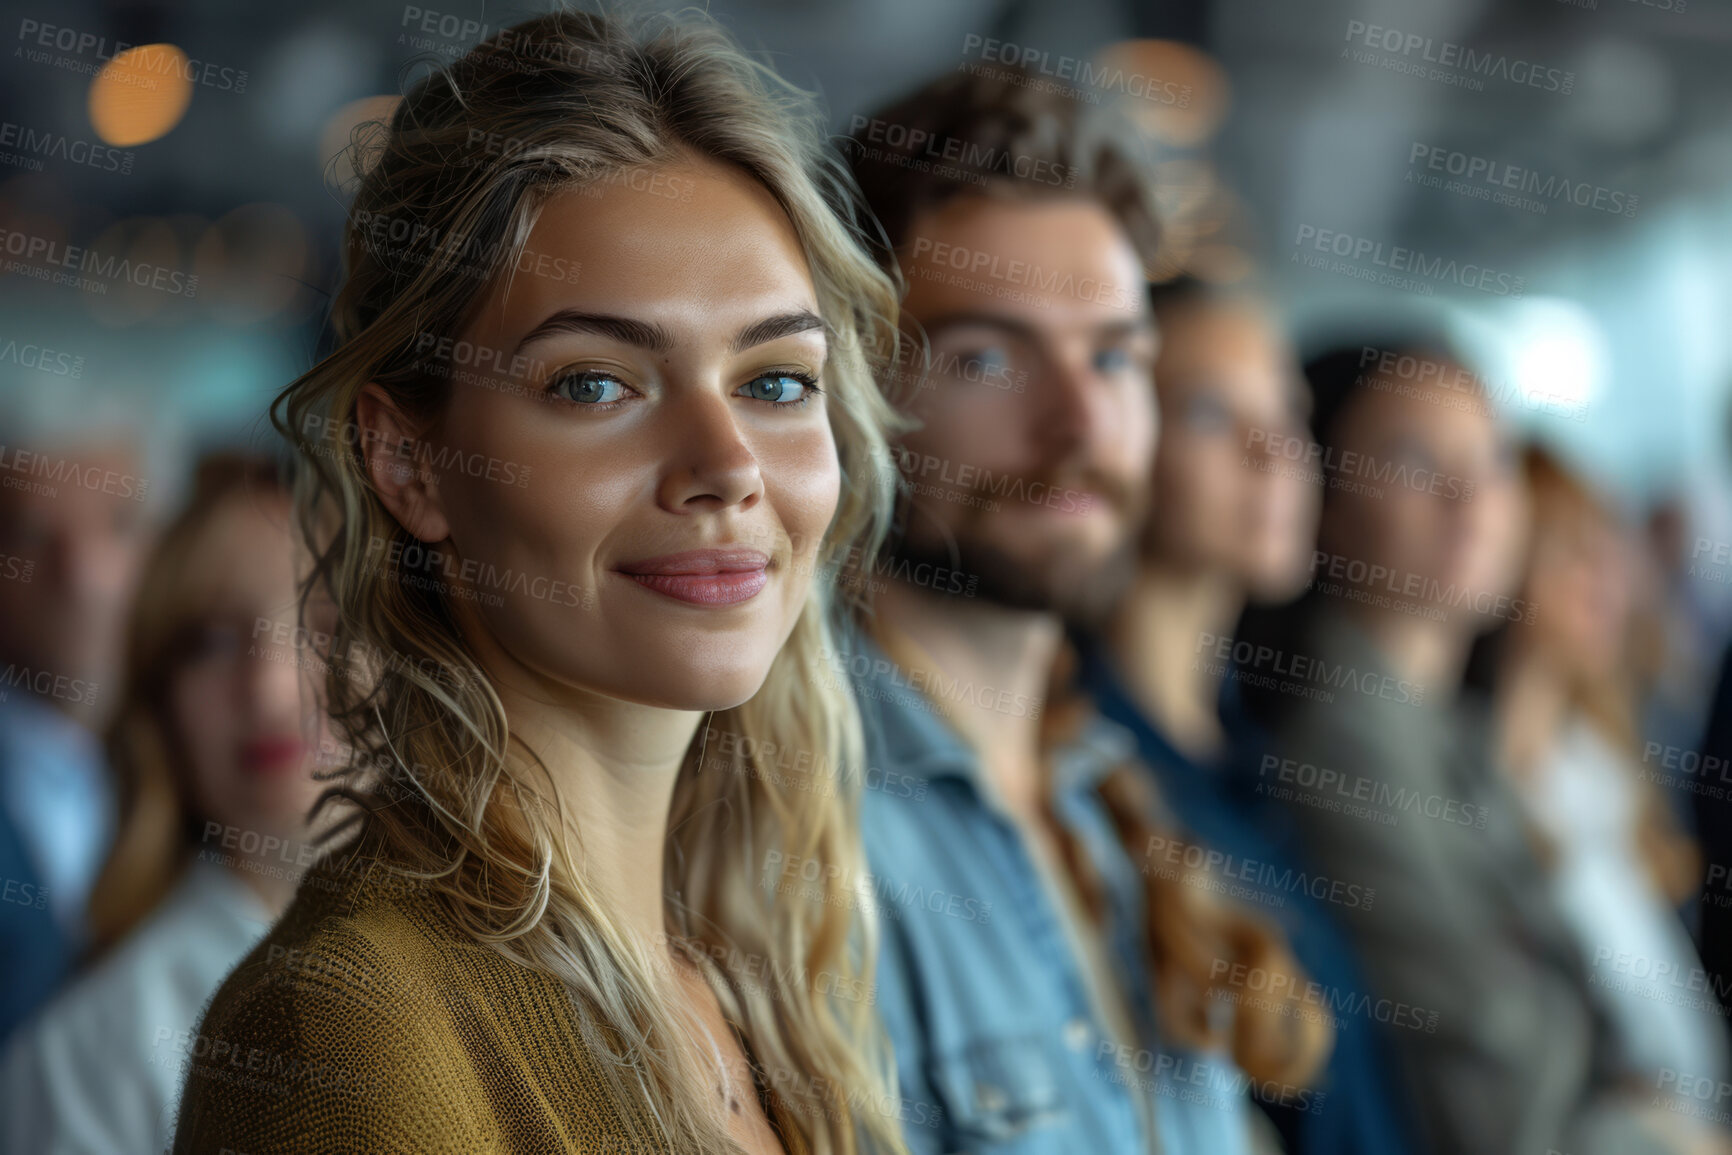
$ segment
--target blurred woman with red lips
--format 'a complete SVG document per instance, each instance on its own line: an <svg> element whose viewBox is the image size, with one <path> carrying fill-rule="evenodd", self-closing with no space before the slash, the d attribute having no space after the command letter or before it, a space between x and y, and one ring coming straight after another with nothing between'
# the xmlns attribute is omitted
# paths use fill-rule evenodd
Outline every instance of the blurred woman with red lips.
<svg viewBox="0 0 1732 1155"><path fill-rule="evenodd" d="M289 496L271 463L227 456L208 459L197 473L190 503L158 544L144 572L128 629L123 696L108 742L122 806L117 840L92 896L95 964L13 1039L0 1072L0 1145L10 1151L124 1153L166 1148L190 1039L201 1007L229 971L287 905L301 871L317 853L304 824L318 792L311 765L319 728L304 706L295 647L267 643L294 623L296 573Z"/></svg>

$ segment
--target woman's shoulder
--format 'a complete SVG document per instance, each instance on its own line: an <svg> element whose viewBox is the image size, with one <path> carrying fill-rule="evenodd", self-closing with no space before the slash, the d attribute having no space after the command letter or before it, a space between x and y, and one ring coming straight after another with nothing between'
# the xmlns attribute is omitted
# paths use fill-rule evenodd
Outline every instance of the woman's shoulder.
<svg viewBox="0 0 1732 1155"><path fill-rule="evenodd" d="M320 867L307 875L287 913L229 975L212 999L197 1027L169 1041L186 1079L176 1150L450 1149L455 1140L486 1146L470 1097L479 1095L478 1079L451 1007L453 987L462 988L461 968L453 963L466 949L424 887L368 869Z"/></svg>

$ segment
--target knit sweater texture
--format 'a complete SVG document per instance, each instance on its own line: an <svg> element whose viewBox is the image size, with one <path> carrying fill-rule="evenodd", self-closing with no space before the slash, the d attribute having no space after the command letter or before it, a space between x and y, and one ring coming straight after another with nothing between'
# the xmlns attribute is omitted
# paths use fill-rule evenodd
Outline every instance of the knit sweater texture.
<svg viewBox="0 0 1732 1155"><path fill-rule="evenodd" d="M186 1079L175 1138L176 1155L273 1155L372 1152L418 1155L581 1152L615 1155L660 1155L667 1147L631 1141L627 1123L606 1093L603 1068L581 1037L575 1005L560 980L519 964L460 932L432 891L373 865L343 869L324 866L309 872L285 916L222 984L193 1037L170 1040Z"/></svg>

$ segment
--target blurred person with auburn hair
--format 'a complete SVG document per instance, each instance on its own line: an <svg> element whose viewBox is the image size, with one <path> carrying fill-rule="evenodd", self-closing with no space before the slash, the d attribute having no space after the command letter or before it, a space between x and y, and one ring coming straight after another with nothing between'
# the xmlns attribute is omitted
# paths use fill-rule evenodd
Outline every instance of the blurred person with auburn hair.
<svg viewBox="0 0 1732 1155"><path fill-rule="evenodd" d="M1140 757L1184 828L1207 847L1232 856L1234 881L1251 891L1288 940L1311 982L1303 1012L1335 1018L1336 1044L1315 1085L1328 1094L1326 1110L1299 1111L1275 1098L1263 1101L1291 1153L1395 1155L1412 1149L1410 1106L1389 1068L1388 1028L1367 1014L1332 1014L1332 1006L1360 1006L1367 988L1360 967L1327 904L1290 884L1297 861L1296 835L1282 808L1268 799L1267 739L1247 717L1225 669L1198 656L1231 636L1248 600L1286 602L1307 584L1321 492L1306 461L1313 444L1304 423L1308 399L1296 357L1269 303L1248 288L1217 286L1187 277L1155 287L1154 308L1162 339L1153 372L1160 411L1160 435L1152 476L1154 500L1142 531L1134 580L1095 638L1081 637L1081 684L1107 717L1135 733ZM1234 998L1254 1001L1267 976L1246 968L1231 986Z"/></svg>
<svg viewBox="0 0 1732 1155"><path fill-rule="evenodd" d="M1639 692L1631 661L1636 546L1613 506L1543 449L1533 446L1523 457L1533 525L1520 597L1534 612L1488 636L1475 664L1493 696L1501 765L1527 809L1553 877L1559 905L1589 963L1594 993L1617 1029L1629 1069L1648 1086L1664 1087L1663 1071L1722 1082L1727 1076L1727 1040L1717 998L1691 981L1702 966L1677 912L1702 881L1701 857L1650 774L1640 773Z"/></svg>
<svg viewBox="0 0 1732 1155"><path fill-rule="evenodd" d="M143 471L147 442L133 426L139 415L125 404L68 379L47 390L11 385L0 400L0 635L0 868L14 885L5 919L0 917L0 1041L55 991L89 945L85 910L113 830L115 807L98 737L113 699L125 612L144 553L155 496Z"/></svg>
<svg viewBox="0 0 1732 1155"><path fill-rule="evenodd" d="M1328 1022L1284 995L1235 1002L1224 975L1251 966L1293 992L1305 985L1279 933L1235 908L1203 866L1208 851L1182 838L1135 756L1135 740L1076 694L1064 620L1107 597L1144 512L1157 423L1150 375L1158 340L1145 286L1159 238L1151 187L1132 138L1020 69L990 68L955 72L867 118L892 145L860 142L854 169L886 233L884 259L903 274L908 353L885 384L918 423L893 446L906 482L890 564L870 567L871 611L833 666L851 676L867 719L870 763L884 778L867 798L865 825L873 888L887 911L879 1002L895 1046L906 1119L919 1113L938 1125L906 1128L915 1151L1118 1152L1230 1155L1251 1150L1253 1115L1246 1086L1305 1108L1318 1105L1309 1082L1330 1049Z"/></svg>
<svg viewBox="0 0 1732 1155"><path fill-rule="evenodd" d="M169 1144L188 1042L203 1004L286 905L310 850L303 826L319 790L310 770L318 723L304 707L297 653L276 637L295 622L296 576L288 494L271 463L223 455L202 463L188 504L154 547L130 612L121 694L107 745L120 800L119 833L92 893L90 919L96 963L15 1035L0 1067L0 1145L11 1151L122 1153L164 1149Z"/></svg>
<svg viewBox="0 0 1732 1155"><path fill-rule="evenodd" d="M814 576L881 538L894 490L882 459L895 417L873 380L895 345L895 288L862 245L855 191L812 103L697 11L610 16L560 8L502 31L416 81L385 124L364 130L331 353L279 395L272 415L299 452L298 511L335 610L324 648L361 661L327 674L323 699L349 761L336 773L343 842L309 872L287 913L217 991L199 1034L262 1057L257 1078L217 1044L191 1062L174 1141L177 1152L648 1152L847 1155L902 1149L872 993L873 923L839 881L825 880L823 902L780 901L764 878L772 856L822 856L859 875L860 717L845 689L810 680L842 614L838 588ZM776 773L769 751L807 750L837 772Z"/></svg>
<svg viewBox="0 0 1732 1155"><path fill-rule="evenodd" d="M1719 1149L1712 1137L1668 1108L1664 1089L1633 1081L1589 981L1579 944L1532 844L1522 805L1500 773L1488 713L1461 687L1475 638L1529 611L1518 590L1526 505L1516 452L1479 379L1446 340L1423 335L1343 342L1307 362L1318 450L1311 460L1326 486L1312 587L1294 606L1254 616L1242 630L1234 676L1272 741L1282 802L1298 830L1305 868L1334 884L1368 889L1376 901L1337 905L1379 1003L1421 1010L1421 1023L1390 1031L1422 1135L1436 1155L1518 1155L1555 1149L1582 1155L1656 1155Z"/></svg>

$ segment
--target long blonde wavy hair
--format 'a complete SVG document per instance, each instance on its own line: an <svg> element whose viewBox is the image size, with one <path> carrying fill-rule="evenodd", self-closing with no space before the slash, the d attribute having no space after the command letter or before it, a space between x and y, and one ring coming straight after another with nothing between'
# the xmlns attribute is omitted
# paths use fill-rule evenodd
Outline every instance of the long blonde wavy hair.
<svg viewBox="0 0 1732 1155"><path fill-rule="evenodd" d="M714 1089L684 1054L665 960L612 925L565 842L564 799L532 757L517 752L503 707L459 629L445 588L417 566L430 555L383 506L352 438L358 394L371 381L416 422L436 416L452 384L425 335L457 338L490 289L515 270L539 208L552 195L695 154L749 173L781 204L802 243L831 342L825 391L843 476L840 503L815 569L824 574L841 557L878 548L894 492L885 441L900 425L873 379L896 345L896 285L867 255L855 184L827 143L811 99L741 51L704 15L593 14L565 9L508 28L415 83L384 124L357 128L348 157L360 175L345 235L346 276L331 310L335 349L276 398L271 419L298 450L297 511L316 558L302 606L316 591L336 603L331 653L379 655L364 678L334 664L319 693L351 757L320 805L347 800L360 831L350 852L426 882L464 933L566 983L589 1047L602 1062L618 1117L644 1149L736 1151L710 1100ZM867 997L876 938L871 909L839 891L865 871L856 818L863 754L858 712L844 688L812 675L847 607L839 584L817 579L789 639L751 700L713 715L695 740L674 789L666 852L666 931L701 963L759 1067L769 1116L793 1151L902 1150L881 1031ZM856 865L832 878L826 902L775 902L761 867L773 852ZM829 780L820 788L759 764L766 752L806 750ZM711 965L712 959L751 958L751 975Z"/></svg>

